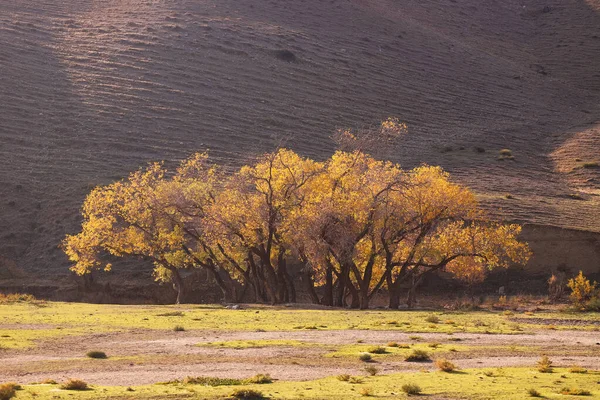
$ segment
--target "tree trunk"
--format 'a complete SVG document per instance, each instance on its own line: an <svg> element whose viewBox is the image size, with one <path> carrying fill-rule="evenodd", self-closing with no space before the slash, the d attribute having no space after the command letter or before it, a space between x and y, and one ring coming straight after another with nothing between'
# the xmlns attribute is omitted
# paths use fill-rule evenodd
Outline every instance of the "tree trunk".
<svg viewBox="0 0 600 400"><path fill-rule="evenodd" d="M326 271L324 290L324 294L320 303L327 306L333 306L333 272L331 266Z"/></svg>
<svg viewBox="0 0 600 400"><path fill-rule="evenodd" d="M314 282L311 275L309 271L306 271L302 272L301 278L304 284L306 290L310 297L313 304L320 304L320 301L315 289L314 284Z"/></svg>
<svg viewBox="0 0 600 400"><path fill-rule="evenodd" d="M184 294L184 283L176 268L169 268L172 274L172 280L174 288L177 292L176 304L180 304L183 302Z"/></svg>

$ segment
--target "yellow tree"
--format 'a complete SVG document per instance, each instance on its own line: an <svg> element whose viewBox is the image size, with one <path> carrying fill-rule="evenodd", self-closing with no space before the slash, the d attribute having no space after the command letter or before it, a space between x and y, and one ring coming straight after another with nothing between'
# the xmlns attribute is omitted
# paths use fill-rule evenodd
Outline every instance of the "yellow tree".
<svg viewBox="0 0 600 400"><path fill-rule="evenodd" d="M390 308L398 308L400 301L400 290L402 285L409 283L409 306L411 306L415 285L428 273L448 267L450 271L461 277L488 269L507 266L511 263L524 263L529 259L530 253L527 245L519 241L520 225L503 225L489 221L481 211L473 194L467 188L450 181L448 174L438 167L422 166L411 171L400 190L391 192L380 209L378 235L384 253L387 284Z"/></svg>
<svg viewBox="0 0 600 400"><path fill-rule="evenodd" d="M274 303L296 300L296 290L287 265L290 254L290 232L296 228L290 224L292 217L298 214L303 201L303 188L315 178L321 169L321 164L309 159L301 157L288 149L281 149L276 152L264 155L253 165L243 167L228 179L223 188L216 197L204 221L204 228L212 246L218 249L217 256L221 262L226 262L233 266L240 277L253 286L257 299L268 300Z"/></svg>
<svg viewBox="0 0 600 400"><path fill-rule="evenodd" d="M305 202L297 220L294 224L297 228L295 242L305 260L313 266L316 283L324 286L325 295L321 302L327 305L343 305L346 294L351 294L353 307L367 308L370 300L384 283L385 265L381 256L381 247L376 236L378 208L390 191L399 189L402 184L403 174L399 167L389 162L379 161L360 151L348 152L337 151L326 163L324 170L307 190Z"/></svg>
<svg viewBox="0 0 600 400"><path fill-rule="evenodd" d="M106 253L118 257L133 256L152 261L155 267L155 276L157 280L172 281L178 293L177 302L181 301L183 294L183 283L178 269L192 267L194 262L181 247L185 240L185 235L180 223L170 215L171 211L165 204L165 171L161 164L155 163L146 168L131 174L127 180L96 188L85 199L82 212L84 219L81 233L74 235L68 235L63 242L63 248L74 265L70 268L80 276L96 269L110 270L111 264L107 262Z"/></svg>

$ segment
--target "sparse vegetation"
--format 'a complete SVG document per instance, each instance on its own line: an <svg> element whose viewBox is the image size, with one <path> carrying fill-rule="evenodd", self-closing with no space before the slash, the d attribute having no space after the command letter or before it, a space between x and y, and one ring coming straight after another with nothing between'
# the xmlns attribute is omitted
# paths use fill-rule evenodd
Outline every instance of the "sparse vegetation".
<svg viewBox="0 0 600 400"><path fill-rule="evenodd" d="M405 361L414 362L423 362L431 360L429 355L426 351L418 349L416 349L412 351L412 353L405 358Z"/></svg>
<svg viewBox="0 0 600 400"><path fill-rule="evenodd" d="M368 349L368 353L375 354L383 354L387 353L387 351L385 347L380 346L376 346Z"/></svg>
<svg viewBox="0 0 600 400"><path fill-rule="evenodd" d="M235 389L230 395L230 399L243 400L262 400L267 398L262 392L251 389L244 388L240 389Z"/></svg>
<svg viewBox="0 0 600 400"><path fill-rule="evenodd" d="M60 385L60 388L64 390L68 390L79 391L87 390L89 389L88 385L85 381L78 379L70 379Z"/></svg>
<svg viewBox="0 0 600 400"><path fill-rule="evenodd" d="M348 382L350 380L351 376L348 374L341 374L336 377L339 381Z"/></svg>
<svg viewBox="0 0 600 400"><path fill-rule="evenodd" d="M363 353L359 355L359 360L365 362L371 362L372 360L372 356L368 353Z"/></svg>
<svg viewBox="0 0 600 400"><path fill-rule="evenodd" d="M369 375L374 376L378 374L380 370L379 369L379 368L372 366L368 366L366 367L365 368L365 373L366 371Z"/></svg>
<svg viewBox="0 0 600 400"><path fill-rule="evenodd" d="M586 162L582 164L582 167L588 169L598 168L600 167L600 163L596 162Z"/></svg>
<svg viewBox="0 0 600 400"><path fill-rule="evenodd" d="M410 396L417 395L421 394L422 390L420 386L416 384L412 384L411 383L407 384L402 385L402 391L408 395Z"/></svg>
<svg viewBox="0 0 600 400"><path fill-rule="evenodd" d="M102 351L90 351L86 353L86 355L87 357L97 359L106 359L107 357L106 353Z"/></svg>
<svg viewBox="0 0 600 400"><path fill-rule="evenodd" d="M527 394L528 393L530 397L534 397L538 398L542 397L541 393L535 389L533 388L531 388L527 390Z"/></svg>
<svg viewBox="0 0 600 400"><path fill-rule="evenodd" d="M373 392L371 388L367 387L362 387L359 392L362 395L360 396L367 397L372 396Z"/></svg>
<svg viewBox="0 0 600 400"><path fill-rule="evenodd" d="M177 325L173 328L173 331L177 332L181 332L185 331L185 328L183 326Z"/></svg>
<svg viewBox="0 0 600 400"><path fill-rule="evenodd" d="M573 373L584 374L588 372L587 369L584 368L580 366L572 366L569 370L570 373Z"/></svg>
<svg viewBox="0 0 600 400"><path fill-rule="evenodd" d="M254 376L243 381L246 383L253 384L269 384L273 382L273 380L269 374L258 374Z"/></svg>
<svg viewBox="0 0 600 400"><path fill-rule="evenodd" d="M0 400L9 400L16 396L16 391L21 389L21 386L15 383L2 383L4 384L0 384Z"/></svg>
<svg viewBox="0 0 600 400"><path fill-rule="evenodd" d="M560 394L566 395L577 396L590 396L591 392L590 391L574 387L564 387L560 390Z"/></svg>
<svg viewBox="0 0 600 400"><path fill-rule="evenodd" d="M538 361L537 366L537 370L542 373L553 373L552 362L547 356L544 356Z"/></svg>
<svg viewBox="0 0 600 400"><path fill-rule="evenodd" d="M219 386L227 386L240 385L245 382L239 379L227 378L205 377L204 376L194 377L189 376L180 381L173 381L168 383L178 383L196 385L210 386L214 387Z"/></svg>
<svg viewBox="0 0 600 400"><path fill-rule="evenodd" d="M438 316L433 314L428 316L427 317L425 320L427 322L436 324L440 322L440 320Z"/></svg>
<svg viewBox="0 0 600 400"><path fill-rule="evenodd" d="M445 359L438 359L436 360L435 361L435 365L440 371L447 372L452 372L456 370L457 369L456 365L449 361Z"/></svg>
<svg viewBox="0 0 600 400"><path fill-rule="evenodd" d="M597 282L590 282L583 274L580 270L579 273L575 278L569 280L567 285L572 291L570 297L575 306L582 310L594 311L597 302L598 299Z"/></svg>

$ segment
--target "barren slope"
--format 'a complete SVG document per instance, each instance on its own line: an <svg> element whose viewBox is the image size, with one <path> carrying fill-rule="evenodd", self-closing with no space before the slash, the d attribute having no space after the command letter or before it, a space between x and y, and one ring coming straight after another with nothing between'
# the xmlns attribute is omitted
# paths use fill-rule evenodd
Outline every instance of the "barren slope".
<svg viewBox="0 0 600 400"><path fill-rule="evenodd" d="M440 164L476 190L491 213L511 219L600 232L600 169L582 164L600 160L600 0L414 0L398 1L330 0L270 0L37 0L0 2L0 278L35 270L64 274L68 263L57 246L65 233L77 231L79 205L91 187L118 179L149 160L175 160L208 147L216 158L235 165L254 152L271 149L279 136L288 137L287 145L307 155L324 158L334 148L327 138L336 127L373 123L387 116L398 116L409 124L410 134L395 157L407 167L423 162ZM516 160L497 161L499 149L510 148ZM290 50L297 58L291 61L278 58L277 50Z"/></svg>

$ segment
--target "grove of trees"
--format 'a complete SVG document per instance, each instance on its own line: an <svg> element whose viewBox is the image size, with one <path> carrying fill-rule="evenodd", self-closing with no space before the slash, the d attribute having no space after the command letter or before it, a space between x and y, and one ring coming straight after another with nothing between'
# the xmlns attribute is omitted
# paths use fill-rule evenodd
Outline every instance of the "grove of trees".
<svg viewBox="0 0 600 400"><path fill-rule="evenodd" d="M194 154L173 171L169 171L160 163L154 163L121 181L93 189L84 202L82 231L64 238L63 248L73 264L72 271L82 275L97 269L110 270L113 257L139 257L153 262L155 279L172 283L178 293L177 302L183 301L184 287L180 271L184 269L203 268L211 273L227 301L236 302L244 299L275 304L296 301L299 288L316 303L365 309L375 294L384 289L391 308L398 308L403 294L410 300L416 286L426 275L443 269L468 282L480 281L489 270L527 261L530 255L529 247L517 238L522 227L489 220L468 188L451 181L449 174L438 167L424 165L407 171L391 161L381 161L361 150L338 151L322 162L303 157L283 147L230 174L210 161L207 154Z"/></svg>

